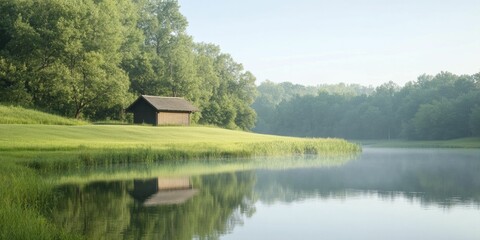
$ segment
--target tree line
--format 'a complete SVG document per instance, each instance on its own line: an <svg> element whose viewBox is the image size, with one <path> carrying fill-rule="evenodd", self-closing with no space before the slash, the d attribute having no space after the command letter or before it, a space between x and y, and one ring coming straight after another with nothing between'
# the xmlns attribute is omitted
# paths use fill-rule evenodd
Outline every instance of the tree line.
<svg viewBox="0 0 480 240"><path fill-rule="evenodd" d="M258 87L259 95L253 106L258 115L258 123L254 130L258 132L296 136L319 137L339 137L351 139L390 139L395 138L435 140L480 136L480 73L472 75L457 75L447 72L442 72L434 76L420 75L416 81L408 82L403 88L392 82L388 82L373 89L359 87L355 85L338 85L334 88L322 86L312 88L288 83L276 84L268 81L264 82Z"/></svg>
<svg viewBox="0 0 480 240"><path fill-rule="evenodd" d="M93 120L110 118L115 119L125 119L124 108L140 94L183 97L193 102L201 111L193 116L193 120L203 124L211 124L229 128L250 129L254 126L256 115L251 107L256 95L255 77L216 45L207 43L197 43L186 31L188 20L179 12L180 6L176 0L19 0L17 1L0 1L0 97L0 102L17 104L67 116Z"/></svg>

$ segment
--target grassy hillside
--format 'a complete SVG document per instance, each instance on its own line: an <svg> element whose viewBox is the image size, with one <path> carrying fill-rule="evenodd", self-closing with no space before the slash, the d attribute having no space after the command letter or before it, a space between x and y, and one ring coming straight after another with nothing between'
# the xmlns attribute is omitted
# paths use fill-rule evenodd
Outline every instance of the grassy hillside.
<svg viewBox="0 0 480 240"><path fill-rule="evenodd" d="M22 148L33 149L40 149L53 147L59 149L66 149L79 147L98 148L124 148L141 147L164 148L165 146L180 145L192 145L213 144L217 146L235 145L241 143L251 143L281 141L304 141L308 139L259 134L208 127L161 127L145 126L123 125L93 125L71 126L49 125L0 125L0 149ZM325 143L334 142L343 142L342 140L324 139L316 139Z"/></svg>
<svg viewBox="0 0 480 240"><path fill-rule="evenodd" d="M86 122L81 121L73 119L70 119L34 110L22 108L23 107L8 106L0 105L0 124L40 124L63 125L77 125L86 124Z"/></svg>

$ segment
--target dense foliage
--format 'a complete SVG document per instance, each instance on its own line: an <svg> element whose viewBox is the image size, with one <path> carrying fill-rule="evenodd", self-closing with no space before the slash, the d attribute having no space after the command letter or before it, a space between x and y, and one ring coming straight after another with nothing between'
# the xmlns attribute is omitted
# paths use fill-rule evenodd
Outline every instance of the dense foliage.
<svg viewBox="0 0 480 240"><path fill-rule="evenodd" d="M231 128L252 129L256 115L250 106L253 102L256 94L255 77L227 54L221 52L218 46L205 43L195 43L186 31L188 23L185 17L179 12L179 3L175 0L19 0L17 1L0 1L0 97L0 102L14 103L77 118L96 119L124 119L123 109L138 95L143 94L183 97L195 103L201 110L193 119L201 123L218 125Z"/></svg>
<svg viewBox="0 0 480 240"><path fill-rule="evenodd" d="M258 114L258 124L255 130L259 132L298 136L333 137L341 137L353 139L386 139L397 138L437 140L476 136L480 136L480 74L458 76L444 71L434 76L422 75L415 81L408 83L402 88L391 82L379 86L372 92L365 91L355 86L343 86L344 91L329 91L321 87L316 87L317 93L305 92L308 87L298 86L294 88L289 83L277 84L270 82L263 82L259 87L259 96L253 106Z"/></svg>

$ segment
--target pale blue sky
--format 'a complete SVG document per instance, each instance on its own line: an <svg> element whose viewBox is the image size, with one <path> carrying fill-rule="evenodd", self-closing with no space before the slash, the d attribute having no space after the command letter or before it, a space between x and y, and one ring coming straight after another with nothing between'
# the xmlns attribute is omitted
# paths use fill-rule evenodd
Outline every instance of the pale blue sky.
<svg viewBox="0 0 480 240"><path fill-rule="evenodd" d="M198 0L179 0L181 11L189 21L188 33L193 36L195 41L213 43L218 45L257 77L257 84L266 79L276 82L288 81L308 85L342 82L376 86L390 80L402 85L423 73L435 74L441 71L448 71L458 74L471 74L480 72L480 0L339 0L299 0L295 1L279 0L248 0L232 1Z"/></svg>

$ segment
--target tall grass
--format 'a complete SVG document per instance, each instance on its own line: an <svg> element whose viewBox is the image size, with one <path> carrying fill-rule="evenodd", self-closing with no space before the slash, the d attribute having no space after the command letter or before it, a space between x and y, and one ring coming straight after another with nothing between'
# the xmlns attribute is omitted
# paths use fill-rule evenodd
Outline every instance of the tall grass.
<svg viewBox="0 0 480 240"><path fill-rule="evenodd" d="M74 125L78 125L87 124L86 122L74 119L70 119L63 117L34 110L22 108L22 107L0 105L0 124L37 124Z"/></svg>
<svg viewBox="0 0 480 240"><path fill-rule="evenodd" d="M87 167L104 167L124 165L139 163L169 163L190 161L200 161L209 160L213 161L229 159L258 159L265 156L303 156L314 155L323 158L344 158L344 156L351 156L360 151L359 147L348 143L342 140L329 140L324 143L319 140L306 140L303 142L266 142L259 144L233 144L229 146L224 145L220 147L210 144L204 144L197 146L188 144L182 145L170 146L164 149L142 148L112 149L84 149L77 151L51 151L40 153L35 151L15 153L6 155L35 169L46 169L49 171L65 171Z"/></svg>
<svg viewBox="0 0 480 240"><path fill-rule="evenodd" d="M8 162L3 161L0 170L0 239L76 239L77 237L69 235L49 222L41 213L52 208L54 203L51 189L52 184L44 180L33 170Z"/></svg>

